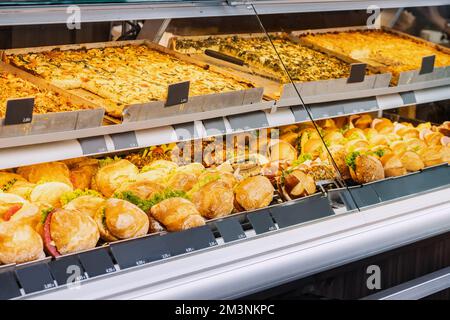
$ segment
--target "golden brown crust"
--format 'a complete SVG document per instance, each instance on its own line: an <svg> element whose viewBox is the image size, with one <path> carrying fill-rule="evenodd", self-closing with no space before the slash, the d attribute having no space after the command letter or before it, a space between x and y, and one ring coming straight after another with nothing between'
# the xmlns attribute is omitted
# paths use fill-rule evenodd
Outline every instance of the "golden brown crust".
<svg viewBox="0 0 450 320"><path fill-rule="evenodd" d="M100 212L100 215L104 216L99 227L102 236L105 240L109 241L109 234L118 239L127 239L146 235L149 229L149 220L146 213L136 206L129 202L123 200L111 198L105 201L104 206L100 207L96 215ZM107 234L102 233L106 225ZM99 221L97 217L97 225Z"/></svg>
<svg viewBox="0 0 450 320"><path fill-rule="evenodd" d="M355 171L350 167L350 172L352 177L355 182L362 184L378 180L385 178L383 165L376 157L368 155L362 155L355 158Z"/></svg>
<svg viewBox="0 0 450 320"><path fill-rule="evenodd" d="M8 222L0 222L0 264L23 263L43 258L45 257L43 250L43 243L42 239L34 229L27 224L15 221Z"/></svg>
<svg viewBox="0 0 450 320"><path fill-rule="evenodd" d="M88 215L82 213L75 210L57 209L52 214L50 225L50 229L51 237L59 253L64 254L90 249L95 247L100 237L97 226L93 219Z"/></svg>
<svg viewBox="0 0 450 320"><path fill-rule="evenodd" d="M37 204L41 204L50 206L55 208L59 208L63 205L60 200L63 195L68 192L72 192L74 190L70 186L64 183L60 182L49 182L47 183L39 184L35 186L30 195L30 201Z"/></svg>
<svg viewBox="0 0 450 320"><path fill-rule="evenodd" d="M285 141L281 140L273 144L270 148L270 160L273 161L294 161L297 157L297 150L289 143Z"/></svg>
<svg viewBox="0 0 450 320"><path fill-rule="evenodd" d="M254 176L246 179L239 183L234 190L237 203L246 210L253 210L266 207L272 202L274 194L274 189L269 179L263 176Z"/></svg>
<svg viewBox="0 0 450 320"><path fill-rule="evenodd" d="M385 177L391 177L405 175L407 172L403 165L403 164L399 156L393 153L389 153L385 155L379 160L382 162L384 169Z"/></svg>
<svg viewBox="0 0 450 320"><path fill-rule="evenodd" d="M411 171L418 171L424 168L424 164L422 160L418 154L411 151L406 151L401 157L401 161L406 170Z"/></svg>
<svg viewBox="0 0 450 320"><path fill-rule="evenodd" d="M232 188L230 188L229 184L221 180L217 180L209 183L202 187L199 191L195 192L192 196L192 201L195 205L197 209L203 217L211 219L226 216L230 214L233 210L234 206L234 194Z"/></svg>
<svg viewBox="0 0 450 320"><path fill-rule="evenodd" d="M51 162L49 163L45 163L33 165L32 166L22 167L17 170L17 173L20 174L31 183L54 182L61 182L66 184L72 188L72 184L70 180L70 172L66 164L62 162Z"/></svg>
<svg viewBox="0 0 450 320"><path fill-rule="evenodd" d="M118 188L124 183L135 178L139 172L138 168L133 164L127 160L120 160L104 166L99 169L95 176L95 186L98 191L107 197L111 197Z"/></svg>
<svg viewBox="0 0 450 320"><path fill-rule="evenodd" d="M104 204L105 200L103 198L90 195L84 195L86 196L81 196L76 198L68 203L64 206L64 209L69 210L75 210L80 212L81 213L86 214L92 218L94 218L96 211Z"/></svg>
<svg viewBox="0 0 450 320"><path fill-rule="evenodd" d="M186 192L192 189L195 184L196 184L197 180L197 176L191 173L183 172L175 172L175 173L171 175L168 179L166 186L172 190L178 191L182 191Z"/></svg>
<svg viewBox="0 0 450 320"><path fill-rule="evenodd" d="M8 192L9 188L11 188L14 183L18 181L26 181L21 175L9 172L0 172L0 190L4 190L2 191ZM8 190L5 190L5 188L8 188Z"/></svg>
<svg viewBox="0 0 450 320"><path fill-rule="evenodd" d="M18 182L14 183L12 187L8 189L8 193L15 194L20 196L25 199L29 200L30 195L32 191L35 187L36 185L26 181L16 181Z"/></svg>
<svg viewBox="0 0 450 320"><path fill-rule="evenodd" d="M138 197L142 199L147 199L151 198L154 194L158 193L163 192L165 188L162 184L147 180L140 180L142 181L128 182L124 183L123 185L116 190L116 193L126 192L127 191L131 192Z"/></svg>
<svg viewBox="0 0 450 320"><path fill-rule="evenodd" d="M166 227L168 231L180 231L195 227L204 225L205 221L198 211L193 203L183 198L170 198L162 201L151 208L151 212L152 216Z"/></svg>

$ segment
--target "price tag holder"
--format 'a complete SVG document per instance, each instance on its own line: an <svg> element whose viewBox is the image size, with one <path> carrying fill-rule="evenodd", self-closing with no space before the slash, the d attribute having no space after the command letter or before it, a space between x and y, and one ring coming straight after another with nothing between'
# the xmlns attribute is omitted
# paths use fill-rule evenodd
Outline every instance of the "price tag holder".
<svg viewBox="0 0 450 320"><path fill-rule="evenodd" d="M224 134L227 132L223 116L218 118L208 119L202 121L208 136Z"/></svg>
<svg viewBox="0 0 450 320"><path fill-rule="evenodd" d="M318 196L304 199L304 200L287 205L270 208L270 212L280 228L283 228L315 220L334 215L327 198L320 195Z"/></svg>
<svg viewBox="0 0 450 320"><path fill-rule="evenodd" d="M81 281L86 279L85 271L79 260L76 256L73 255L69 256L64 256L56 260L49 262L49 267L52 274L54 278L59 286L67 284Z"/></svg>
<svg viewBox="0 0 450 320"><path fill-rule="evenodd" d="M248 214L247 217L256 233L257 234L261 234L276 230L277 229L270 214L269 210L265 209L266 210L259 211L252 213Z"/></svg>
<svg viewBox="0 0 450 320"><path fill-rule="evenodd" d="M265 112L261 111L255 111L247 113L228 116L227 118L233 131L247 130L249 129L264 128L269 126L268 120Z"/></svg>
<svg viewBox="0 0 450 320"><path fill-rule="evenodd" d="M367 65L364 63L353 63L352 65L351 63L350 75L348 79L347 78L347 83L359 83L364 81L365 77L366 69Z"/></svg>
<svg viewBox="0 0 450 320"><path fill-rule="evenodd" d="M104 136L98 136L94 137L82 138L78 139L82 149L83 155L87 155L106 152L108 151L106 143L105 138Z"/></svg>
<svg viewBox="0 0 450 320"><path fill-rule="evenodd" d="M176 105L184 104L188 102L189 98L190 81L184 81L186 82L182 82L174 84L168 86L167 100L164 107L168 107Z"/></svg>
<svg viewBox="0 0 450 320"><path fill-rule="evenodd" d="M135 148L139 147L137 140L136 133L133 131L129 132L127 132L115 134L110 135L111 138L113 142L115 150L121 150L126 149Z"/></svg>
<svg viewBox="0 0 450 320"><path fill-rule="evenodd" d="M185 123L173 125L173 127L176 133L178 141L179 140L189 140L197 138L196 133L195 127L195 123L193 122L187 122L189 123Z"/></svg>
<svg viewBox="0 0 450 320"><path fill-rule="evenodd" d="M111 251L115 258L121 269L125 269L145 264L170 257L171 255L161 236L150 236L152 237L147 237L123 242L111 245Z"/></svg>
<svg viewBox="0 0 450 320"><path fill-rule="evenodd" d="M212 232L208 226L203 226L184 231L171 233L161 236L166 243L169 250L172 256L174 256L192 252L196 250L212 247L217 245L216 240Z"/></svg>
<svg viewBox="0 0 450 320"><path fill-rule="evenodd" d="M48 267L47 263L37 263L15 269L15 271L18 279L20 283L26 294L28 294L45 290L56 287L54 280L52 276Z"/></svg>
<svg viewBox="0 0 450 320"><path fill-rule="evenodd" d="M21 294L20 289L15 277L14 272L15 271L9 270L7 271L1 271L0 274L0 300L6 300L14 298L21 296Z"/></svg>
<svg viewBox="0 0 450 320"><path fill-rule="evenodd" d="M25 98L21 99L12 99L8 100L6 104L5 125L13 125L31 123L33 118L33 112L34 108L35 100L34 98Z"/></svg>
<svg viewBox="0 0 450 320"><path fill-rule="evenodd" d="M78 254L78 257L82 264L86 272L90 278L106 274L111 273L116 271L114 264L108 252L108 248L100 248L94 250L88 251Z"/></svg>
<svg viewBox="0 0 450 320"><path fill-rule="evenodd" d="M432 73L434 71L435 61L436 56L434 55L430 55L432 56L427 56L423 57L419 74L420 75Z"/></svg>
<svg viewBox="0 0 450 320"><path fill-rule="evenodd" d="M216 222L217 229L218 229L225 243L226 242L230 242L238 240L245 239L246 235L241 225L237 219L235 218L228 218L221 221Z"/></svg>

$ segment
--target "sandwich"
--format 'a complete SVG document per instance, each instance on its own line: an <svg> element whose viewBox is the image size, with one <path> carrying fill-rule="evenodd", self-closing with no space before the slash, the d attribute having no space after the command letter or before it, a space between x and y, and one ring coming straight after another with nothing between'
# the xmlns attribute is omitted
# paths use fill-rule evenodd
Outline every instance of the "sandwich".
<svg viewBox="0 0 450 320"><path fill-rule="evenodd" d="M242 181L236 186L234 190L235 196L235 206L239 211L250 210L254 210L265 207L269 206L273 199L274 195L274 188L272 184L268 178L263 176L253 176L255 177L250 177Z"/></svg>

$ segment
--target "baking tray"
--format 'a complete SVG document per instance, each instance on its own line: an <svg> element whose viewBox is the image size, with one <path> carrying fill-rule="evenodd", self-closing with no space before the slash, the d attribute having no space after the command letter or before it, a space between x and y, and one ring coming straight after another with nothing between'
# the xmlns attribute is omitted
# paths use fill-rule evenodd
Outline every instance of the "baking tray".
<svg viewBox="0 0 450 320"><path fill-rule="evenodd" d="M414 70L402 72L398 74L393 73L388 66L380 64L374 61L368 60L362 61L364 60L355 59L339 52L336 52L327 48L323 47L301 37L303 35L310 34L331 33L335 33L353 31L364 31L371 30L364 26L357 26L353 27L348 27L328 29L301 30L291 32L291 37L304 45L314 49L331 55L352 63L367 63L368 69L378 73L391 73L392 75L391 85L404 85L412 83L437 80L450 77L450 66L442 67L435 67L433 72L421 75L419 70ZM385 27L383 27L379 30L394 34L398 36L412 41L418 43L423 44L437 50L450 55L450 49L427 41L393 29Z"/></svg>
<svg viewBox="0 0 450 320"><path fill-rule="evenodd" d="M224 66L253 76L264 86L270 97L276 100L293 99L298 99L297 89L301 93L302 97L312 96L316 96L324 94L347 92L388 87L392 76L384 70L377 68L369 68L372 75L366 76L364 81L356 83L349 83L347 78L343 78L313 81L307 82L295 82L295 88L293 83L283 81L280 76L260 69L256 66L240 66L210 57L203 53L187 53L200 60ZM224 38L236 36L246 39L258 37L261 38L267 38L267 34L259 33L251 33L249 34L193 36L172 36L168 41L168 47L175 50L177 39L198 41L207 39L211 37L218 38ZM305 46L309 48L321 52L338 59L350 65L356 63L361 63L360 61L320 49L315 48L309 45ZM304 44L293 34L279 33L269 33L270 36L276 36L283 37L296 43Z"/></svg>
<svg viewBox="0 0 450 320"><path fill-rule="evenodd" d="M45 52L55 50L67 51L68 50L87 50L96 48L119 47L129 45L145 45L152 49L171 56L183 61L223 75L248 85L250 89L190 97L188 102L184 104L167 107L165 107L165 101L153 101L142 104L133 104L124 107L121 115L117 114L112 114L106 111L107 115L111 117L110 120L118 120L126 122L129 121L139 121L164 117L169 116L205 111L251 104L261 102L263 98L263 88L255 87L251 80L247 79L215 65L210 65L188 56L179 53L159 45L146 40L133 40L129 41L105 42L82 44L54 46L6 50L1 53L2 60L8 62L7 56L10 55L34 53ZM69 90L73 94L89 100L98 105L102 104L103 98L83 89Z"/></svg>
<svg viewBox="0 0 450 320"><path fill-rule="evenodd" d="M45 80L34 76L13 66L4 63L0 61L0 71L6 72L12 74L17 77L32 83L39 88L55 92L69 100L76 105L83 105L91 108L77 111L58 112L43 114L33 114L33 119L31 123L4 126L4 119L0 119L0 138L4 138L29 135L51 133L65 131L69 131L97 127L102 125L104 114L104 109L86 100L50 84Z"/></svg>

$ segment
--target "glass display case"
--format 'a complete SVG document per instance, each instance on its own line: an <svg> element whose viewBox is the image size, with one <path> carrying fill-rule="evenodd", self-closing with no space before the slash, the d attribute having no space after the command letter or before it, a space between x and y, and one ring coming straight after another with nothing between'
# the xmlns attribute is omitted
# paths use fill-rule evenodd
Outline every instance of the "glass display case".
<svg viewBox="0 0 450 320"><path fill-rule="evenodd" d="M86 298L237 298L448 231L450 227L449 204L450 164L450 86L449 1L432 1L425 7L414 1L360 1L308 2L290 1L0 1L0 234L0 298L75 298L82 290ZM227 290L216 290L223 283L232 283ZM13 237L20 232L27 235L24 241Z"/></svg>

